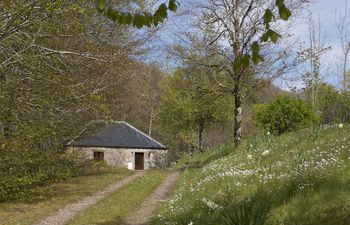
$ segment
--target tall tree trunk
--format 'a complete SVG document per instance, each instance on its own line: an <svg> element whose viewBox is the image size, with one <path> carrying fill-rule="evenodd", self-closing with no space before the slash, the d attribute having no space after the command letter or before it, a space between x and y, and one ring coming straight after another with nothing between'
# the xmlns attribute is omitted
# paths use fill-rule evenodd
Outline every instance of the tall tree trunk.
<svg viewBox="0 0 350 225"><path fill-rule="evenodd" d="M152 132L153 124L154 114L153 109L152 107L150 115L149 128L148 135L151 136Z"/></svg>
<svg viewBox="0 0 350 225"><path fill-rule="evenodd" d="M239 146L241 142L242 138L242 102L241 89L239 80L236 80L234 87L234 112L235 110L234 119L234 142L235 146Z"/></svg>
<svg viewBox="0 0 350 225"><path fill-rule="evenodd" d="M242 123L241 125L242 117L242 105L241 88L240 84L241 80L241 76L245 72L243 71L238 72L233 69L234 73L233 80L234 78L234 88L233 92L234 98L234 113L235 111L234 118L234 142L235 146L237 146L241 143L242 137ZM234 38L232 48L233 46L233 52L235 56L235 61L236 61L242 57L241 46L242 48L241 37L241 28L240 24L241 20L241 14L240 10L241 0L236 0L235 2L234 21Z"/></svg>
<svg viewBox="0 0 350 225"><path fill-rule="evenodd" d="M198 146L199 152L203 152L203 137L202 137L204 129L204 123L202 122L199 123L198 132Z"/></svg>
<svg viewBox="0 0 350 225"><path fill-rule="evenodd" d="M343 91L345 91L349 88L348 85L347 69L348 54L350 50L350 42L349 45L348 50L345 50L344 55L343 71Z"/></svg>

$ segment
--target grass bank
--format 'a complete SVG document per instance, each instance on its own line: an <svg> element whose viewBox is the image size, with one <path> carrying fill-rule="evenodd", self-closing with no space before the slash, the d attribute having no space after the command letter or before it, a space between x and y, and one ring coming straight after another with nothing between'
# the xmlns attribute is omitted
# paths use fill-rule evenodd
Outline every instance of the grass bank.
<svg viewBox="0 0 350 225"><path fill-rule="evenodd" d="M68 225L84 225L88 224L91 225L98 224L111 225L122 224L122 221L146 199L156 188L164 179L167 173L165 171L155 170L149 172L145 175L139 178L114 192L113 194L87 209L87 210L79 214L68 223Z"/></svg>
<svg viewBox="0 0 350 225"><path fill-rule="evenodd" d="M108 167L100 163L92 163L83 168L78 177L72 178L60 183L42 188L39 196L36 192L35 198L28 197L28 199L22 199L16 202L0 203L0 224L13 225L28 225L37 222L46 217L50 214L70 203L75 202L98 191L99 190L124 178L132 174L131 172L125 169L121 169L112 167Z"/></svg>
<svg viewBox="0 0 350 225"><path fill-rule="evenodd" d="M206 153L184 158L178 163L185 170L169 200L162 205L152 223L153 225L174 224L192 224L267 225L304 225L341 225L350 224L350 126L345 126L344 128L330 127L319 130L305 130L276 137L266 135L246 141L237 150L230 146L222 146L217 149L213 149Z"/></svg>

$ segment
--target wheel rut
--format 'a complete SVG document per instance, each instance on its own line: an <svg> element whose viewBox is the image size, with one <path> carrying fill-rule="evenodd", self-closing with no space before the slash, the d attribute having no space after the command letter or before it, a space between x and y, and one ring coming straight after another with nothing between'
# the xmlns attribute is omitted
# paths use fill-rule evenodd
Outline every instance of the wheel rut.
<svg viewBox="0 0 350 225"><path fill-rule="evenodd" d="M160 202L164 201L168 196L180 175L180 171L171 171L165 179L156 189L141 205L138 209L131 213L131 215L127 217L125 221L125 225L144 225L148 224L158 206Z"/></svg>

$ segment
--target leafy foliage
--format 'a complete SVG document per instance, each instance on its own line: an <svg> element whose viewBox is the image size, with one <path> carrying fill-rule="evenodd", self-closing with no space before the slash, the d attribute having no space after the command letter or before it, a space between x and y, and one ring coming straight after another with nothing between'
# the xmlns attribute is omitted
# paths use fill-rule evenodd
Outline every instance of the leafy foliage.
<svg viewBox="0 0 350 225"><path fill-rule="evenodd" d="M179 69L170 77L165 81L163 87L164 91L160 106L158 113L158 117L159 129L169 138L169 142L172 143L181 140L191 149L198 145L194 143L197 139L198 135L201 135L204 129L214 124L221 123L226 123L232 119L232 112L231 108L232 102L230 97L218 91L215 86L210 84L208 77L204 77L195 72L190 72L183 69Z"/></svg>
<svg viewBox="0 0 350 225"><path fill-rule="evenodd" d="M318 92L316 101L318 106L318 113L320 117L322 123L327 124L346 123L350 122L350 96L348 91L341 92L331 85L324 83L320 83L318 88ZM308 102L312 102L312 87L304 89L303 93L306 97Z"/></svg>
<svg viewBox="0 0 350 225"><path fill-rule="evenodd" d="M26 149L26 146L15 145L13 149L7 149L7 152L1 150L2 156L0 167L0 202L17 199L28 199L35 198L42 190L39 188L44 185L58 182L78 174L78 170L80 157L74 154L54 151L42 151L39 149ZM13 157L14 154L18 157Z"/></svg>
<svg viewBox="0 0 350 225"><path fill-rule="evenodd" d="M114 22L125 25L132 25L139 29L145 26L149 27L156 26L164 21L168 16L168 10L171 11L176 12L179 4L177 0L169 0L167 5L163 2L157 9L154 14L148 12L138 13L134 14L129 12L122 12L118 10L113 9L113 7L109 6L107 0L97 0L97 8L98 12L105 16ZM255 41L251 46L252 52L239 57L236 61L234 67L236 71L249 68L251 60L255 65L264 59L259 53L260 49L260 45L258 41ZM282 37L279 33L270 28L270 24L275 16L271 10L272 9L266 9L263 18L266 30L261 36L260 42L268 42L269 40L275 43ZM276 0L275 4L278 9L278 13L281 19L288 20L292 14L291 12L285 4L284 0Z"/></svg>
<svg viewBox="0 0 350 225"><path fill-rule="evenodd" d="M241 58L237 60L234 66L235 70L238 71L243 68L244 69L248 69L250 65L249 61L251 61L255 64L257 64L263 60L263 58L260 54L260 45L258 41L256 41L251 44L251 48L252 50L250 54L244 54ZM274 21L273 20L275 16L272 11L272 10L268 8L265 12L263 16L263 22L265 25L265 29L266 29L260 38L260 42L265 42L272 41L273 43L277 43L277 42L282 36L278 33L272 29L271 30L270 23ZM291 12L286 5L285 6L284 0L276 0L275 4L278 8L278 11L280 18L286 21L287 20L291 17L292 13Z"/></svg>
<svg viewBox="0 0 350 225"><path fill-rule="evenodd" d="M303 102L302 100L287 96L278 96L275 101L270 104L262 105L256 105L254 109L253 108L254 113L253 118L256 123L260 126L273 133L280 134L291 131L311 126L317 122L318 118L309 105Z"/></svg>
<svg viewBox="0 0 350 225"><path fill-rule="evenodd" d="M98 12L107 17L114 22L124 25L132 25L139 29L145 26L149 27L156 26L164 21L168 16L168 11L176 12L178 7L178 2L175 0L169 0L168 5L164 3L161 4L156 11L152 14L148 12L138 13L123 12L116 10L112 7L107 5L107 0L97 0L97 8Z"/></svg>
<svg viewBox="0 0 350 225"><path fill-rule="evenodd" d="M79 157L63 152L68 141L75 137L88 122L97 119L107 119L113 117L121 116L122 110L114 106L123 105L120 96L126 97L131 91L127 92L131 71L139 68L127 56L134 55L139 45L137 41L130 38L131 32L120 26L111 28L102 21L96 21L95 4L83 0L71 2L66 0L52 1L48 0L34 1L18 0L1 3L0 20L0 152L0 201L16 198L26 195L31 195L42 186L76 175ZM117 33L119 37L108 37Z"/></svg>

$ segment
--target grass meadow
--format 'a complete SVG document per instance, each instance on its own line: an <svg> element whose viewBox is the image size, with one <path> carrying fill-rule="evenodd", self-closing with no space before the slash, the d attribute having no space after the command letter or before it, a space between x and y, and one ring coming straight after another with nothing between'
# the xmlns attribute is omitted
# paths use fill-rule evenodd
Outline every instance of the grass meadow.
<svg viewBox="0 0 350 225"><path fill-rule="evenodd" d="M178 167L184 170L183 174L169 199L160 207L151 224L155 225L176 224L186 224L259 225L346 225L350 224L350 126L342 127L334 126L299 131L277 137L267 134L246 141L237 150L227 144L192 157L186 156L179 162Z"/></svg>
<svg viewBox="0 0 350 225"><path fill-rule="evenodd" d="M113 167L109 167L99 162L92 162L82 167L79 176L67 180L56 184L40 188L40 193L36 193L35 198L29 196L20 200L6 203L0 203L0 224L13 225L28 225L37 222L70 203L75 202L85 197L90 195L107 186L125 178L132 173L126 169L122 169Z"/></svg>

